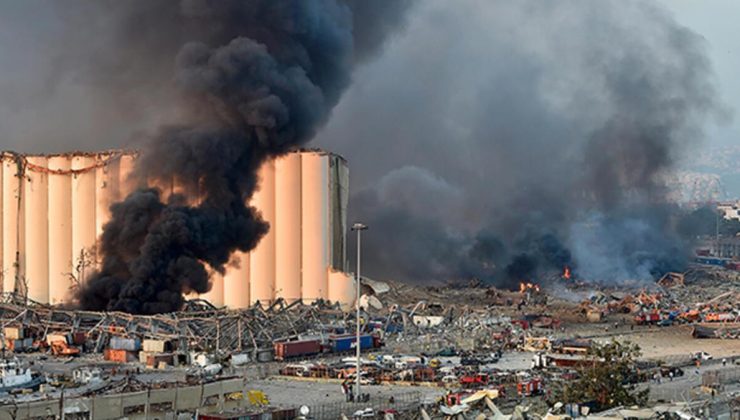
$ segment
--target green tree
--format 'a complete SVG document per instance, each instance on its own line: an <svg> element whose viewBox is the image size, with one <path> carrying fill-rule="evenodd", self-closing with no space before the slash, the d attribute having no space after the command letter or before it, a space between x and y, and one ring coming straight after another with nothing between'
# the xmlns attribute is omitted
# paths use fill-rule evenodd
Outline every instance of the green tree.
<svg viewBox="0 0 740 420"><path fill-rule="evenodd" d="M684 214L679 219L677 223L677 231L685 237L693 239L697 237L715 234L718 215L714 209L707 206L705 206Z"/></svg>
<svg viewBox="0 0 740 420"><path fill-rule="evenodd" d="M564 383L560 389L556 390L556 395L559 401L566 403L594 403L597 410L602 410L618 406L644 405L647 401L649 390L638 391L632 379L636 376L635 362L641 354L639 346L627 342L623 343L614 341L604 345L594 345L588 353L588 361L577 368L578 378L574 381Z"/></svg>
<svg viewBox="0 0 740 420"><path fill-rule="evenodd" d="M740 221L735 219L725 219L714 207L705 206L684 214L678 219L676 227L678 232L687 238L694 238L706 236L714 236L717 232L717 222L719 222L719 233L723 236L731 237L740 234Z"/></svg>

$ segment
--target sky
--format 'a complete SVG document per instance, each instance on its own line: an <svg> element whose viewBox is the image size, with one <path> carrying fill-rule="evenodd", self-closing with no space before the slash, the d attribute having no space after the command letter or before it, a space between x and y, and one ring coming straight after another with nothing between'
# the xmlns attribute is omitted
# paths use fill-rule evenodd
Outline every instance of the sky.
<svg viewBox="0 0 740 420"><path fill-rule="evenodd" d="M738 36L738 27L737 16L740 16L740 2L733 0L660 0L661 4L675 15L676 20L705 38L707 42L708 52L714 66L720 94L730 110L730 117L726 120L709 124L707 128L707 137L711 145L736 145L740 143L740 116L738 112L740 108L740 78L738 74L740 67L740 36Z"/></svg>

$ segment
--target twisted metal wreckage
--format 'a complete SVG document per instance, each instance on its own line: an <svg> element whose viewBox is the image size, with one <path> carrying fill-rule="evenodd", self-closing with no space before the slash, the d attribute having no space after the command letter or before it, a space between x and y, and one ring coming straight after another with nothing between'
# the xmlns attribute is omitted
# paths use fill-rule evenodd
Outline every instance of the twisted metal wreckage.
<svg viewBox="0 0 740 420"><path fill-rule="evenodd" d="M341 324L345 326L352 316L342 311L339 305L320 301L308 305L298 301L288 304L281 299L264 308L258 303L246 309L238 310L218 309L205 300L199 299L188 301L184 309L175 313L152 315L136 315L120 312L98 312L64 309L27 301L12 293L3 293L0 302L0 327L21 327L40 340L51 334L84 334L87 342L94 342L94 352L102 352L111 336L172 341L182 351L252 352L256 358L259 351L272 349L273 341L305 333L326 326Z"/></svg>

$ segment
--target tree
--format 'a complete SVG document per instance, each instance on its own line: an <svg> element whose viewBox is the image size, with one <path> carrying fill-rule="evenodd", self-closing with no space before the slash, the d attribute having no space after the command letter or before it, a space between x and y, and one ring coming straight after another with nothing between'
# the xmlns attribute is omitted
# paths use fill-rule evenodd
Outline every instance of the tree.
<svg viewBox="0 0 740 420"><path fill-rule="evenodd" d="M694 238L708 236L715 236L719 227L719 233L723 236L736 236L740 231L740 220L734 219L727 219L719 213L717 209L709 206L704 206L693 211L682 215L677 222L676 230L686 238ZM720 222L718 227L717 222Z"/></svg>
<svg viewBox="0 0 740 420"><path fill-rule="evenodd" d="M75 295L86 281L90 271L100 264L96 257L96 253L93 251L82 249L78 258L77 263L73 272L66 273L66 276L70 278L70 288Z"/></svg>
<svg viewBox="0 0 740 420"><path fill-rule="evenodd" d="M707 206L704 206L688 213L683 214L679 219L677 223L677 231L685 237L693 239L698 237L715 234L718 215L714 209Z"/></svg>
<svg viewBox="0 0 740 420"><path fill-rule="evenodd" d="M623 343L614 341L604 345L594 345L588 353L589 362L581 365L578 369L578 379L564 384L561 389L556 391L559 401L567 403L593 403L595 409L602 410L618 406L644 405L648 400L649 390L637 391L633 380L636 374L635 367L636 360L641 354L639 346L627 342Z"/></svg>

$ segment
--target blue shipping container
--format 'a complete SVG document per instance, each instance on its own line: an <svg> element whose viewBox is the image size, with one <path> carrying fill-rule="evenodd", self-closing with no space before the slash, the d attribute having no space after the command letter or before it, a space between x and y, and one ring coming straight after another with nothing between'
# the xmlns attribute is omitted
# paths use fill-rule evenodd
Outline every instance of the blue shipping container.
<svg viewBox="0 0 740 420"><path fill-rule="evenodd" d="M729 260L724 258L712 257L698 257L694 260L697 262L703 264L711 265L724 266Z"/></svg>
<svg viewBox="0 0 740 420"><path fill-rule="evenodd" d="M109 348L117 350L138 351L141 349L141 341L137 338L135 339L119 337L111 337L109 344Z"/></svg>
<svg viewBox="0 0 740 420"><path fill-rule="evenodd" d="M349 351L355 349L356 337L354 336L344 336L340 337L334 337L330 338L331 347L334 352L342 352ZM360 341L361 349L368 349L373 347L373 335L360 335Z"/></svg>

